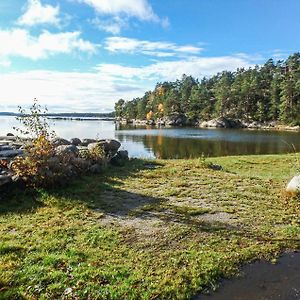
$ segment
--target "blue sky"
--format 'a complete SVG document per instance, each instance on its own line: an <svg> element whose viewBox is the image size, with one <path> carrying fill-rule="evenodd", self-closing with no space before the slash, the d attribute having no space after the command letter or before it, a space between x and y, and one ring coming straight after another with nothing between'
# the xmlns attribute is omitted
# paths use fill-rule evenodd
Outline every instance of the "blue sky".
<svg viewBox="0 0 300 300"><path fill-rule="evenodd" d="M183 73L197 77L209 76L223 70L234 70L238 67L247 67L262 63L269 58L283 59L294 52L298 52L300 47L300 0L294 0L59 0L0 0L0 111L16 111L16 105L29 106L35 96L53 112L105 112L113 110L114 102L121 98L128 100L143 95L145 91L152 89L158 81L179 79Z"/></svg>

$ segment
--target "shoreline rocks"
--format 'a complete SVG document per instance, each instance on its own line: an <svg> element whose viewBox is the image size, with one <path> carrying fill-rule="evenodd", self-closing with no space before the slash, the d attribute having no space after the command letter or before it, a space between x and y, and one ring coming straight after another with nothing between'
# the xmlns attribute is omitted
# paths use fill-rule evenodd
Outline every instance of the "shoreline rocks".
<svg viewBox="0 0 300 300"><path fill-rule="evenodd" d="M200 120L189 120L185 115L181 114L174 114L169 117L165 118L159 118L155 120L143 120L133 119L129 120L121 119L117 120L117 124L125 124L123 125L131 124L135 126L155 126L160 127L164 126L169 127L177 127L184 126L188 127L211 128L240 129L259 130L266 130L289 131L300 131L300 126L296 126L282 125L275 121L264 122L235 119L225 117L221 117L209 120L202 121Z"/></svg>
<svg viewBox="0 0 300 300"><path fill-rule="evenodd" d="M59 157L63 156L68 157L69 170L67 173L71 176L74 172L74 176L81 173L100 173L105 163L111 163L115 156L118 161L125 161L129 159L128 152L123 150L119 151L121 143L112 139L99 140L91 139L85 139L81 140L77 138L72 138L70 141L62 138L56 138L51 141L55 149L55 153L53 155L48 161L50 167L59 168L60 162ZM0 187L12 182L16 179L13 172L10 169L11 165L15 158L26 155L25 151L23 148L30 143L29 139L25 139L10 135L8 136L0 136ZM104 152L104 156L95 161L95 157L89 155L94 147L101 147Z"/></svg>

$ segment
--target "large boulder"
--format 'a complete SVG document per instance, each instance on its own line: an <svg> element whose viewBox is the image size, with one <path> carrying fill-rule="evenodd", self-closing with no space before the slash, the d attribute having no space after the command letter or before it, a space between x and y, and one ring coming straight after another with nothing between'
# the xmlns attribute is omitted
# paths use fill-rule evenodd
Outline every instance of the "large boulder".
<svg viewBox="0 0 300 300"><path fill-rule="evenodd" d="M300 193L300 175L296 176L294 176L288 184L286 188L286 191L290 193L296 194Z"/></svg>
<svg viewBox="0 0 300 300"><path fill-rule="evenodd" d="M121 146L120 142L117 141L112 139L108 139L110 140L100 140L96 142L90 143L88 146L88 150L91 151L97 147L99 147L100 146L106 153L111 152L112 152L116 153L120 147Z"/></svg>
<svg viewBox="0 0 300 300"><path fill-rule="evenodd" d="M128 159L129 161L128 152L124 150L120 151L118 151L116 155L113 157L112 158L110 161L111 164L117 166L123 166Z"/></svg>
<svg viewBox="0 0 300 300"><path fill-rule="evenodd" d="M128 150L127 152L127 150L122 150L117 152L117 156L121 159L125 160L129 160Z"/></svg>
<svg viewBox="0 0 300 300"><path fill-rule="evenodd" d="M12 146L8 145L0 145L0 151L4 151L15 150Z"/></svg>
<svg viewBox="0 0 300 300"><path fill-rule="evenodd" d="M67 140L62 138L55 138L51 141L52 143L55 147L63 145L68 145L72 144Z"/></svg>
<svg viewBox="0 0 300 300"><path fill-rule="evenodd" d="M240 128L244 127L241 121L233 119L222 117L214 119L208 121L204 121L199 124L200 127L203 128L207 127L212 128Z"/></svg>
<svg viewBox="0 0 300 300"><path fill-rule="evenodd" d="M116 151L120 148L121 144L116 140L110 139L112 140L106 140L104 144L104 150L108 152L108 151L112 151L112 152Z"/></svg>
<svg viewBox="0 0 300 300"><path fill-rule="evenodd" d="M16 150L12 149L10 150L0 150L0 158L10 158L18 156L23 155L24 151L22 150Z"/></svg>
<svg viewBox="0 0 300 300"><path fill-rule="evenodd" d="M78 138L72 138L70 141L71 144L77 146L81 144L81 140Z"/></svg>
<svg viewBox="0 0 300 300"><path fill-rule="evenodd" d="M81 141L81 145L84 146L88 146L89 144L97 142L97 140L93 139L84 139Z"/></svg>
<svg viewBox="0 0 300 300"><path fill-rule="evenodd" d="M56 152L58 155L65 154L72 154L77 155L79 152L78 148L74 145L61 145L56 147Z"/></svg>

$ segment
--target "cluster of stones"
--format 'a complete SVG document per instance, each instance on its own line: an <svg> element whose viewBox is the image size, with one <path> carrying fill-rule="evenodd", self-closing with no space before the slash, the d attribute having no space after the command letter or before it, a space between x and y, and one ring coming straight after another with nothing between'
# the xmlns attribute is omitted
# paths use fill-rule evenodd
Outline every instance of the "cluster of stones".
<svg viewBox="0 0 300 300"><path fill-rule="evenodd" d="M0 136L0 160L1 160L3 164L1 164L0 169L0 186L4 185L14 180L14 175L12 171L8 168L4 167L5 166L9 166L9 165L14 158L18 156L22 156L24 153L23 146L24 148L24 143L19 141L11 134L7 134L7 136Z"/></svg>
<svg viewBox="0 0 300 300"><path fill-rule="evenodd" d="M118 141L111 139L106 140L86 139L72 138L70 141L62 138L56 138L51 141L55 149L56 155L67 154L72 157L72 161L81 166L81 169L93 173L97 173L102 170L102 166L100 162L96 163L88 159L84 159L82 153L85 152L91 152L98 147L100 147L104 150L106 162L116 165L121 165L124 161L128 160L128 152L124 150L119 150L121 145ZM7 134L7 136L0 136L0 187L10 182L18 180L10 168L11 164L15 158L26 155L24 148L26 143L30 143L30 139L22 139L11 134ZM53 162L55 165L57 157L53 157Z"/></svg>

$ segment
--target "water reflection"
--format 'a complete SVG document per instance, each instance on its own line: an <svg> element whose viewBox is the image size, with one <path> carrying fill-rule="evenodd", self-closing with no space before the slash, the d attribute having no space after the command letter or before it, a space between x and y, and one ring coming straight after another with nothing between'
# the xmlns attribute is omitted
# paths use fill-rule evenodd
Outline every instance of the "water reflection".
<svg viewBox="0 0 300 300"><path fill-rule="evenodd" d="M213 130L188 128L172 129L160 129L144 130L140 129L130 130L127 128L124 130L116 131L116 137L122 141L130 141L134 143L143 143L146 149L152 151L155 157L164 159L169 158L191 158L198 157L202 154L209 156L218 156L252 154L262 154L285 153L292 152L294 146L299 152L300 144L299 133L291 132L272 132L260 131L238 130L225 130L219 129Z"/></svg>
<svg viewBox="0 0 300 300"><path fill-rule="evenodd" d="M120 140L123 148L128 150L131 157L155 158L188 158L198 157L203 154L207 156L219 156L232 155L285 153L293 151L293 146L300 152L300 133L296 132L275 132L242 130L210 129L182 128L160 128L144 127L116 126L112 121L90 121L50 120L51 128L55 130L59 136L69 139L74 137L85 138L114 138ZM12 127L21 125L12 117L0 117L0 135L4 135L8 132L14 132Z"/></svg>

